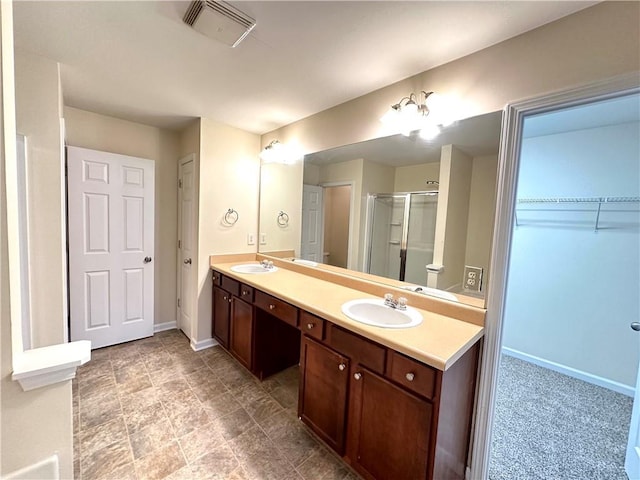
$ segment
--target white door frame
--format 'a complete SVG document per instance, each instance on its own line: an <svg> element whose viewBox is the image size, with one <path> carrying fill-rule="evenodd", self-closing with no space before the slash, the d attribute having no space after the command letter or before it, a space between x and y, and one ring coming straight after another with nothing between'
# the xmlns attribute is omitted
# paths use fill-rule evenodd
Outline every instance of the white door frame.
<svg viewBox="0 0 640 480"><path fill-rule="evenodd" d="M192 319L192 325L190 325L188 335L191 341L194 331L193 318L195 318L195 301L193 298L187 299L182 298L182 263L183 261L181 251L182 250L179 246L182 220L181 206L182 196L182 190L177 183L178 193L177 226L178 240L176 244L176 285L177 289L176 294L176 299L180 299L180 306L176 301L176 328L180 331L181 313L182 305L186 302L191 302L194 315ZM181 172L182 166L190 161L193 161L194 175L194 210L197 206L197 194L195 177L196 173L196 155L192 153L178 160L178 179L181 180ZM196 211L194 211L194 221L192 227L192 231L194 242L193 249L197 248L196 226L197 216ZM192 284L196 289L196 276L193 271L197 269L197 260L192 262Z"/></svg>
<svg viewBox="0 0 640 480"><path fill-rule="evenodd" d="M349 226L348 237L347 264L347 269L357 270L356 255L353 255L354 249L354 241L353 234L355 230L355 221L354 214L355 194L354 181L338 181L321 183L320 186L324 189L334 187L351 186L350 193ZM324 239L324 228L325 224L323 220L323 230L322 235ZM326 197L323 192L323 203ZM358 220L359 222L360 215L358 215Z"/></svg>
<svg viewBox="0 0 640 480"><path fill-rule="evenodd" d="M497 204L491 255L490 277L488 286L487 309L485 324L484 344L476 403L476 418L472 444L472 456L468 478L477 479L486 479L488 475L497 379L501 350L508 271L514 223L516 190L519 168L523 121L525 116L553 111L563 108L640 92L640 86L637 73L623 75L584 86L509 104L505 108L502 124L498 172Z"/></svg>

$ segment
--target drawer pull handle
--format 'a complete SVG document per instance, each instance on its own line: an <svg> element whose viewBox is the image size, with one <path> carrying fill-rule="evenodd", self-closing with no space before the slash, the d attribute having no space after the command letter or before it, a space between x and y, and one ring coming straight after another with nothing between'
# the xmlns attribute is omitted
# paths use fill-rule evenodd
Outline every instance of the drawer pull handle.
<svg viewBox="0 0 640 480"><path fill-rule="evenodd" d="M309 330L313 329L315 325L313 323L309 323L308 322L307 327Z"/></svg>
<svg viewBox="0 0 640 480"><path fill-rule="evenodd" d="M242 295L248 295L249 292L244 290L242 291Z"/></svg>
<svg viewBox="0 0 640 480"><path fill-rule="evenodd" d="M277 307L273 304L270 304L269 307L270 310L273 310Z"/></svg>
<svg viewBox="0 0 640 480"><path fill-rule="evenodd" d="M413 381L415 377L414 373L409 372L409 373L406 374L405 377L409 382L411 382Z"/></svg>
<svg viewBox="0 0 640 480"><path fill-rule="evenodd" d="M354 374L354 379L356 380L360 380L362 378L362 374L358 372Z"/></svg>
<svg viewBox="0 0 640 480"><path fill-rule="evenodd" d="M343 363L340 363L338 367L340 371L344 371L346 367L347 366Z"/></svg>

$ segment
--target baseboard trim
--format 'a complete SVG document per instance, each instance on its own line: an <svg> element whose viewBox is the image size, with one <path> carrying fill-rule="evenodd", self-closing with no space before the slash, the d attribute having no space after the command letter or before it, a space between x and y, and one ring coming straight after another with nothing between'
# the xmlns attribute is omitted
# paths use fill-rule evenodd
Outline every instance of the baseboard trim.
<svg viewBox="0 0 640 480"><path fill-rule="evenodd" d="M619 393L632 397L635 395L635 389L627 385L582 371L560 364L513 349L506 347L502 347L502 353L557 372Z"/></svg>
<svg viewBox="0 0 640 480"><path fill-rule="evenodd" d="M175 329L177 328L177 323L176 321L172 321L170 322L161 323L157 324L154 324L154 333L155 333L168 330Z"/></svg>
<svg viewBox="0 0 640 480"><path fill-rule="evenodd" d="M200 341L196 341L192 339L190 343L191 347L194 351L198 351L202 350L218 345L218 343L215 339L211 338L208 339Z"/></svg>

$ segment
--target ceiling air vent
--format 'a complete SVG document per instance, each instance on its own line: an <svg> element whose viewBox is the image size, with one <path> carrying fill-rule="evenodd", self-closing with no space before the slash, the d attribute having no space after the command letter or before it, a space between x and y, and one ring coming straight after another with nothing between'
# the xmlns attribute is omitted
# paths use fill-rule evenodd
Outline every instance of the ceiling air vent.
<svg viewBox="0 0 640 480"><path fill-rule="evenodd" d="M183 18L184 22L192 27L197 31L209 37L217 40L232 47L237 46L249 33L256 25L255 20L245 14L224 1L204 0L194 0L190 4Z"/></svg>

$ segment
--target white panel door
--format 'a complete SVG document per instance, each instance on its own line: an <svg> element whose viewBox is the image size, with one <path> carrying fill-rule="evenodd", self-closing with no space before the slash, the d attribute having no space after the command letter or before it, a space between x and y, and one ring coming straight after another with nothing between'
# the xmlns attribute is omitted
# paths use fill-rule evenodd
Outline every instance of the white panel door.
<svg viewBox="0 0 640 480"><path fill-rule="evenodd" d="M301 258L318 262L323 262L323 187L304 184L303 189L302 216L302 225Z"/></svg>
<svg viewBox="0 0 640 480"><path fill-rule="evenodd" d="M179 182L179 208L178 229L179 233L178 264L179 299L178 310L179 328L191 339L193 300L193 275L194 241L194 163L190 156L188 161L184 161L180 165Z"/></svg>
<svg viewBox="0 0 640 480"><path fill-rule="evenodd" d="M67 147L68 175L69 279L71 340L91 340L93 349L153 335L154 315L154 268L153 264L154 244L154 161L75 147Z"/></svg>

